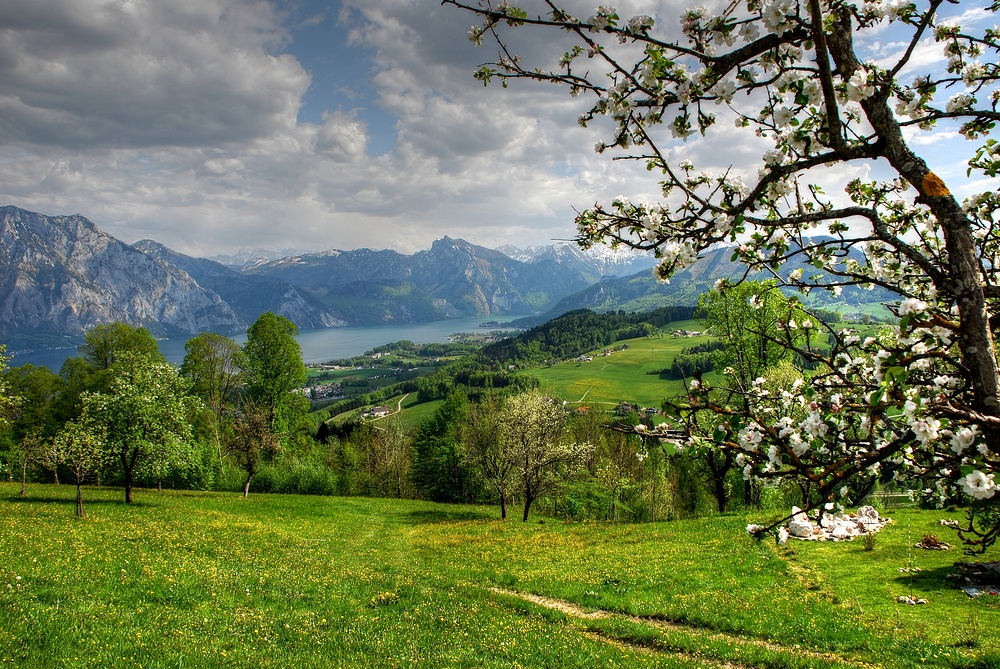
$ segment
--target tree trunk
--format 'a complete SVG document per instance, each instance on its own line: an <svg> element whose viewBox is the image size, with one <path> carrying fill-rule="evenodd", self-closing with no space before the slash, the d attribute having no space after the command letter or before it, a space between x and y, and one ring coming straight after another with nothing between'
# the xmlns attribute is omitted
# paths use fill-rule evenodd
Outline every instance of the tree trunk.
<svg viewBox="0 0 1000 669"><path fill-rule="evenodd" d="M533 501L533 497L529 496L526 496L524 509L522 522L527 522L529 517L529 513L530 507Z"/></svg>
<svg viewBox="0 0 1000 669"><path fill-rule="evenodd" d="M131 468L125 470L125 501L128 505L133 503L132 489L133 479L133 473Z"/></svg>
<svg viewBox="0 0 1000 669"><path fill-rule="evenodd" d="M21 481L20 496L26 496L26 472L27 460L26 458L22 460L22 472Z"/></svg>
<svg viewBox="0 0 1000 669"><path fill-rule="evenodd" d="M935 279L936 287L946 295L951 294L959 310L958 347L961 353L961 365L968 371L974 394L974 409L992 418L1000 418L1000 376L982 283L971 222L942 180L929 169L925 161L913 153L905 140L898 122L884 97L876 96L860 102L869 120L884 145L883 154L892 167L915 188L919 195L916 201L927 206L941 227L947 252L946 271ZM846 80L861 66L853 50L851 18L845 9L838 16L829 40L830 50L841 76ZM1000 453L1000 430L992 423L984 423L983 427L988 436L987 442L991 451Z"/></svg>
<svg viewBox="0 0 1000 669"><path fill-rule="evenodd" d="M724 475L720 476L716 475L714 478L715 494L717 499L718 509L720 513L726 513L728 506L728 498L725 487Z"/></svg>
<svg viewBox="0 0 1000 669"><path fill-rule="evenodd" d="M82 488L80 483L78 480L77 485L76 510L76 516L80 518L85 516L83 504L82 493Z"/></svg>
<svg viewBox="0 0 1000 669"><path fill-rule="evenodd" d="M500 497L501 518L504 520L507 518L507 502L505 493L501 492L499 497Z"/></svg>
<svg viewBox="0 0 1000 669"><path fill-rule="evenodd" d="M251 472L248 476L245 483L243 497L248 499L249 491L252 479L255 476Z"/></svg>

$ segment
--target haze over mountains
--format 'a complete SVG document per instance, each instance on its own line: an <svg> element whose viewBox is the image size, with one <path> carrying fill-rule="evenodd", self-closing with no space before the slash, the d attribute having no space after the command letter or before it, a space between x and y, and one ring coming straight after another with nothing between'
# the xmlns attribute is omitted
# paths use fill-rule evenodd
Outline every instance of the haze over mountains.
<svg viewBox="0 0 1000 669"><path fill-rule="evenodd" d="M303 330L334 326L424 322L446 318L489 317L546 312L565 297L599 282L604 275L652 267L653 259L620 253L586 254L570 244L514 251L518 258L457 239L441 238L430 249L408 256L389 250L324 251L266 260L259 253L238 269L213 260L185 256L149 239L129 245L106 234L83 216L48 216L6 205L0 209L0 324L3 340L16 349L58 345L98 324L120 320L149 329L156 336L189 336L204 331L240 333L265 310L287 316Z"/></svg>

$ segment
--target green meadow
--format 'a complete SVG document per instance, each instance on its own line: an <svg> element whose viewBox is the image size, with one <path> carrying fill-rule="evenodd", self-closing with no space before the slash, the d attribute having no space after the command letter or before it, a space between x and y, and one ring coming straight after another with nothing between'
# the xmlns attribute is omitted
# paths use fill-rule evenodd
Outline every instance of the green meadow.
<svg viewBox="0 0 1000 669"><path fill-rule="evenodd" d="M972 600L946 578L959 553L916 549L912 545L931 532L950 539L938 522L947 513L897 508L887 513L894 519L869 552L859 543L755 543L744 531L747 522L765 519L767 513L724 515L665 523L633 524L499 521L496 509L380 499L253 495L246 501L234 494L139 490L133 506L122 504L120 489L85 489L88 518L75 519L73 486L33 485L23 499L14 484L0 484L0 667L748 667L1000 667L1000 604L995 597ZM930 601L921 607L898 604L895 597L908 593Z"/></svg>
<svg viewBox="0 0 1000 669"><path fill-rule="evenodd" d="M665 397L681 393L684 385L680 380L667 381L659 377L660 370L670 367L675 357L684 349L711 341L711 335L687 336L676 336L670 333L678 329L701 331L705 327L701 321L683 321L666 326L661 335L615 342L611 348L618 349L625 343L629 347L625 350L615 350L608 356L602 355L604 349L590 352L594 359L588 362L566 361L547 367L532 368L529 373L540 379L542 391L567 401L571 405L613 405L623 400L638 403L645 407L659 408ZM714 380L714 375L707 374L706 379Z"/></svg>

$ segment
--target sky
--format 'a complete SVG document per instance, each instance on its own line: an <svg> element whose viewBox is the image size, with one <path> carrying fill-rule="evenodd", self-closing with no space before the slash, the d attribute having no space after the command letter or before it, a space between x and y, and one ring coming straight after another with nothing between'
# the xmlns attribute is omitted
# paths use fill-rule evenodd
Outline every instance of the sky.
<svg viewBox="0 0 1000 669"><path fill-rule="evenodd" d="M209 256L250 248L306 250L388 248L411 254L446 235L486 246L544 244L573 238L575 212L623 193L634 199L655 197L655 181L639 166L594 153L595 142L607 138L600 124L585 130L576 123L587 102L570 97L566 88L523 82L485 88L471 76L477 66L496 57L495 49L474 47L466 36L474 16L431 0L0 0L0 202L49 215L82 214L108 233L128 243L149 238L188 255ZM760 150L733 129L721 145L692 141L667 147L675 156L692 155L725 170L729 164L749 167L760 160ZM617 3L621 15L648 14L673 25L685 5L669 0L628 0ZM550 65L564 49L556 40L533 40L519 46L528 57ZM596 4L572 0L566 4L586 17ZM875 39L870 48L892 51L892 42ZM962 171L956 163L940 167L942 175ZM963 141L943 134L931 143Z"/></svg>

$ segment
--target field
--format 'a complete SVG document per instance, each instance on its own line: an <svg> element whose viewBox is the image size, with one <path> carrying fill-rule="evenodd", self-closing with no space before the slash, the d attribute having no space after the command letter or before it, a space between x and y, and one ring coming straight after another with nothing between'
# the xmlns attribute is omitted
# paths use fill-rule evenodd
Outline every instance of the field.
<svg viewBox="0 0 1000 669"><path fill-rule="evenodd" d="M231 494L137 491L135 506L122 505L120 489L87 489L88 519L74 519L72 486L32 486L26 499L18 498L16 485L0 483L0 667L729 667L1000 667L1000 605L995 598L970 599L944 578L957 553L913 549L922 534L943 533L937 522L945 513L898 509L870 553L859 544L754 543L743 530L747 522L765 517L734 515L641 525L498 521L495 509L388 500L253 495L246 501ZM896 595L911 593L930 600L924 607L897 604Z"/></svg>
<svg viewBox="0 0 1000 669"><path fill-rule="evenodd" d="M594 359L588 362L566 361L551 366L531 369L529 373L539 378L542 390L573 405L614 405L621 401L637 402L643 406L659 408L665 397L679 393L684 388L681 381L664 381L657 375L660 370L670 367L674 358L683 349L710 341L712 337L704 335L690 337L672 335L671 331L677 329L700 331L705 325L700 321L684 321L667 325L662 336L634 339L614 343L613 348L620 348L622 344L628 344L628 350L614 351L607 358L601 355L603 351L590 352ZM711 382L713 375L706 375Z"/></svg>

